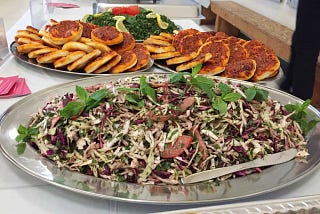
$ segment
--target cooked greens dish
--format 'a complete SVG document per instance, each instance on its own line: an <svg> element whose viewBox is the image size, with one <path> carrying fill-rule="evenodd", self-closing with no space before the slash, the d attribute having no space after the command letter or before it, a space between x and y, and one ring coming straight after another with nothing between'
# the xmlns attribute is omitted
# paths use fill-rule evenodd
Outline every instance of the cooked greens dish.
<svg viewBox="0 0 320 214"><path fill-rule="evenodd" d="M147 38L151 35L158 35L162 32L171 33L171 34L176 30L178 30L178 26L166 16L153 12L155 11L145 9L139 6L137 13L136 10L132 13L132 7L128 8L124 12L112 10L97 14L87 15L81 20L93 24L100 26L116 26L118 30L123 31L128 31L133 35L136 40L143 40Z"/></svg>
<svg viewBox="0 0 320 214"><path fill-rule="evenodd" d="M306 122L304 117L300 117L308 105L308 101L301 105L290 104L286 107L269 97L268 92L255 86L234 85L226 81L219 80L209 76L198 75L195 68L193 73L176 73L169 75L160 74L126 77L113 82L103 83L85 88L77 86L74 94L70 92L53 98L37 112L33 114L28 125L22 125L18 128L17 145L18 153L23 153L27 144L35 148L45 157L55 162L59 167L110 180L143 184L178 184L181 178L196 172L238 164L292 148L298 148L298 156L303 158L307 156L306 141L304 136L317 121ZM263 169L252 169L242 171L220 178L215 181L242 176L255 172L259 172Z"/></svg>

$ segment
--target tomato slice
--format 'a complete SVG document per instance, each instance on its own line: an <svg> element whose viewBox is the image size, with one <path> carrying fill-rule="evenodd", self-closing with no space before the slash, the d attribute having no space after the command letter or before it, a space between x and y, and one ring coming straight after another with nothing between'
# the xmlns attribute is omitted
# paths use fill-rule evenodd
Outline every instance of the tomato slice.
<svg viewBox="0 0 320 214"><path fill-rule="evenodd" d="M126 14L132 16L134 16L140 13L140 10L138 6L136 5L132 6L122 7L116 7L112 8L112 14L117 15L122 15Z"/></svg>
<svg viewBox="0 0 320 214"><path fill-rule="evenodd" d="M185 150L189 148L192 142L193 138L193 137L186 135L181 135L183 136L179 136L176 141L172 144L173 143L169 143L165 146L164 151L161 152L160 155L163 158L173 158L178 156L182 154Z"/></svg>

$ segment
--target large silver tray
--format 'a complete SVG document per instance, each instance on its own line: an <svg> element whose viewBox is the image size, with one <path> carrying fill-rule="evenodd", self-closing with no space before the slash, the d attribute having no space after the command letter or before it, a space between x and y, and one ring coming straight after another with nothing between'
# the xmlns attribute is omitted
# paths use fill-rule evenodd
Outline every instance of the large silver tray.
<svg viewBox="0 0 320 214"><path fill-rule="evenodd" d="M86 73L86 72L82 70L78 71L73 71L73 72L66 70L53 68L55 67L51 64L41 64L37 63L35 59L32 59L28 58L27 54L23 54L18 52L17 49L18 44L16 42L12 42L10 46L10 50L11 52L15 57L15 58L21 62L37 68L44 69L50 72L61 73L73 75L82 76L88 76L86 77L93 76L108 76L113 75L115 74L105 73L98 74L90 73ZM147 66L135 72L136 73L144 72L148 70L152 67L154 61L151 57L150 60Z"/></svg>
<svg viewBox="0 0 320 214"><path fill-rule="evenodd" d="M15 138L17 135L17 129L20 124L27 124L31 114L41 107L47 102L49 97L65 94L67 92L74 92L75 85L79 85L83 87L92 85L103 82L115 80L119 78L136 74L111 75L110 76L85 78L45 89L35 93L19 101L7 109L0 119L0 149L7 158L18 167L29 174L51 184L79 193L91 196L117 200L141 203L164 204L192 204L208 202L223 202L250 197L277 190L287 186L310 174L320 162L320 124L311 131L308 136L308 149L310 153L306 163L297 162L294 160L265 169L262 173L254 174L239 178L225 181L218 186L213 183L208 182L186 185L179 185L175 186L171 185L142 185L127 183L114 182L81 174L64 169L59 170L54 163L44 158L32 148L27 146L26 152L22 155L17 155ZM284 104L289 103L302 102L300 99L275 89L256 85L269 91L270 96ZM320 119L320 112L311 106L308 109L312 118L316 118ZM229 80L235 84L241 84L249 86L253 83L234 80ZM145 75L157 75L146 71ZM165 76L169 74L156 74Z"/></svg>

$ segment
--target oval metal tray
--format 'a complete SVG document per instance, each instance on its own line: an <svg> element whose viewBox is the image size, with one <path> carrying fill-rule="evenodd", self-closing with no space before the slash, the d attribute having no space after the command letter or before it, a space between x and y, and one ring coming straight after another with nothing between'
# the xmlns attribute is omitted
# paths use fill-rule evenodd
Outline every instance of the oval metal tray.
<svg viewBox="0 0 320 214"><path fill-rule="evenodd" d="M115 182L82 174L64 169L59 169L54 163L43 157L36 151L28 145L24 155L17 155L15 138L17 135L17 129L20 124L27 124L31 114L44 105L47 100L51 97L64 94L68 92L74 92L76 84L84 87L94 85L99 83L111 81L136 74L127 74L85 78L48 88L37 92L19 101L10 107L0 118L0 148L4 155L15 165L29 174L51 184L79 193L97 197L138 203L157 204L192 204L210 202L225 202L243 198L250 197L284 188L289 185L310 174L320 162L320 124L311 131L308 136L308 149L310 153L306 163L298 162L294 160L281 164L267 168L260 173L253 174L246 176L221 182L219 186L211 182L207 182L185 185L143 185L120 182ZM263 86L255 85L268 91L272 98L279 101L284 104L290 103L302 102L300 99L278 90ZM320 112L311 106L307 109L311 117L320 119ZM229 80L234 84L240 84L250 86L254 83L234 80ZM165 78L167 74L155 74L147 71L144 75L163 75Z"/></svg>

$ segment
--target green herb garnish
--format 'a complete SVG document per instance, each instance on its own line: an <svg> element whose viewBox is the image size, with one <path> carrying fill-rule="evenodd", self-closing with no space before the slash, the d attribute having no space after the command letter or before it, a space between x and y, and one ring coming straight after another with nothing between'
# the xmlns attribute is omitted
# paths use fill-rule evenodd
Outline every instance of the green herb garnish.
<svg viewBox="0 0 320 214"><path fill-rule="evenodd" d="M37 135L39 133L39 129L36 127L29 127L29 128L22 125L19 125L18 130L18 134L16 138L14 139L18 142L17 147L17 152L19 155L24 153L24 152L26 148L26 142L30 142L32 138L33 135Z"/></svg>
<svg viewBox="0 0 320 214"><path fill-rule="evenodd" d="M143 95L148 97L149 99L155 103L156 103L156 93L155 89L154 89L147 83L146 78L145 76L141 76L140 81L140 90Z"/></svg>

